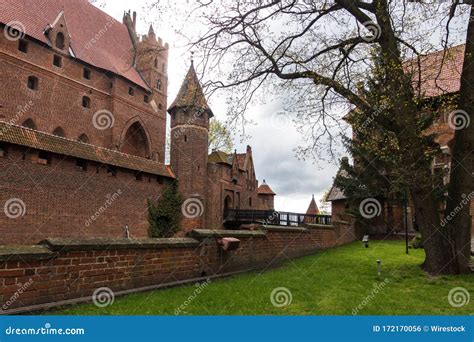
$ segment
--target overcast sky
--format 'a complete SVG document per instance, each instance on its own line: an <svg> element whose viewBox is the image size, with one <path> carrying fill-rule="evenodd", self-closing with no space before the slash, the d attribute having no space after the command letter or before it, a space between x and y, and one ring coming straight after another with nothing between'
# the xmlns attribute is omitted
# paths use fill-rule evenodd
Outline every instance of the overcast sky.
<svg viewBox="0 0 474 342"><path fill-rule="evenodd" d="M252 146L257 177L260 182L264 179L277 194L275 201L276 209L282 211L305 212L311 199L311 195L315 194L318 204L324 192L330 188L338 167L335 163L328 163L324 161L312 160L303 161L296 159L294 149L301 145L305 145L300 134L291 120L274 120L275 115L280 109L283 98L267 98L266 104L250 106L246 117L254 122L246 127L246 133L250 137L243 142L239 133L234 137L234 142L238 152L244 152L247 144ZM154 10L150 10L149 3L154 2L159 2L160 6L166 6L169 0L97 0L96 5L121 22L124 11L137 11L137 34L147 34L150 23L154 25L155 33L170 45L168 69L169 82L168 103L172 102L176 95L190 63L190 51L183 47L187 42L172 30L182 18L179 14L161 16ZM210 100L210 104L217 120L226 121L226 109L225 98L213 96ZM194 23L186 23L192 26L193 31L198 32L202 30L204 26ZM181 1L185 7L189 0L176 0ZM339 145L339 150L343 155L345 150ZM194 63L199 67L199 60ZM202 75L205 80L207 75Z"/></svg>

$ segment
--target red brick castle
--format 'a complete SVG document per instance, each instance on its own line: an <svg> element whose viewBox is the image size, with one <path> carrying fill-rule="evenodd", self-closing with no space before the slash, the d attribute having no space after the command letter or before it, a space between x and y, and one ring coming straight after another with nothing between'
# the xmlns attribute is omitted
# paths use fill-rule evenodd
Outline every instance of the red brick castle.
<svg viewBox="0 0 474 342"><path fill-rule="evenodd" d="M231 208L272 210L275 194L265 182L258 187L250 145L244 154L215 151L208 155L209 120L213 117L192 64L176 98L168 109L171 119L171 165L164 165L165 158L168 78L167 74L168 44L164 44L151 27L147 35L139 36L136 32L136 14L125 13L122 24L84 0L52 0L41 2L30 0L2 0L0 47L1 88L0 95L0 244L34 244L45 238L122 237L146 238L149 234L147 199L159 199L164 187L176 178L186 203L198 205L198 215L184 216L183 231L195 228L222 228L224 211Z"/></svg>

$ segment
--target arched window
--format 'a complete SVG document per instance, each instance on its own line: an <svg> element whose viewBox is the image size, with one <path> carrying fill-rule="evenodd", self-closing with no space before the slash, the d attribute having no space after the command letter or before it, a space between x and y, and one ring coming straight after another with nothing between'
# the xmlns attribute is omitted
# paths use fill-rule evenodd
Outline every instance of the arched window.
<svg viewBox="0 0 474 342"><path fill-rule="evenodd" d="M81 134L77 140L80 142L85 143L90 143L90 141L87 135L85 134Z"/></svg>
<svg viewBox="0 0 474 342"><path fill-rule="evenodd" d="M145 158L150 158L150 144L146 133L142 125L137 121L130 126L127 130L123 136L122 141L123 141L120 150L121 152Z"/></svg>
<svg viewBox="0 0 474 342"><path fill-rule="evenodd" d="M32 129L37 129L37 127L34 121L30 118L26 120L22 123L22 125L21 126Z"/></svg>
<svg viewBox="0 0 474 342"><path fill-rule="evenodd" d="M90 98L86 96L83 96L82 99L82 106L85 108L90 108L91 102Z"/></svg>
<svg viewBox="0 0 474 342"><path fill-rule="evenodd" d="M55 44L58 49L64 49L65 45L65 41L64 34L61 32L59 32L58 34L57 32Z"/></svg>
<svg viewBox="0 0 474 342"><path fill-rule="evenodd" d="M154 60L154 67L157 68L158 68L158 60L156 57Z"/></svg>
<svg viewBox="0 0 474 342"><path fill-rule="evenodd" d="M67 136L65 134L65 132L62 127L58 127L56 128L55 128L53 132L52 133L52 134L58 136L63 137Z"/></svg>

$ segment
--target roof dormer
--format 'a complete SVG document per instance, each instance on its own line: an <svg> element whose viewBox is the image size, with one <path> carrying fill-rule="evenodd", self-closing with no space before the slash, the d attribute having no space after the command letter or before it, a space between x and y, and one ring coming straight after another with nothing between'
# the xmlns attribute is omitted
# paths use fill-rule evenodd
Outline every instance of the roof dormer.
<svg viewBox="0 0 474 342"><path fill-rule="evenodd" d="M70 54L70 48L71 38L69 34L65 18L64 12L65 11L61 10L56 18L52 23L47 26L45 30L45 34L48 38L52 48L65 54Z"/></svg>

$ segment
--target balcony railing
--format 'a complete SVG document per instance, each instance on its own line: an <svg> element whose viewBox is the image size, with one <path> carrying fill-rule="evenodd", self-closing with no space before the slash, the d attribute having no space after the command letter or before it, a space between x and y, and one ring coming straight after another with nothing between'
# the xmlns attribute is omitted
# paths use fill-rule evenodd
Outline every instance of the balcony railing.
<svg viewBox="0 0 474 342"><path fill-rule="evenodd" d="M309 224L331 225L331 215L322 215L306 214L287 212L260 210L252 210L230 209L224 213L224 222L258 223L271 225L292 226L299 226Z"/></svg>

